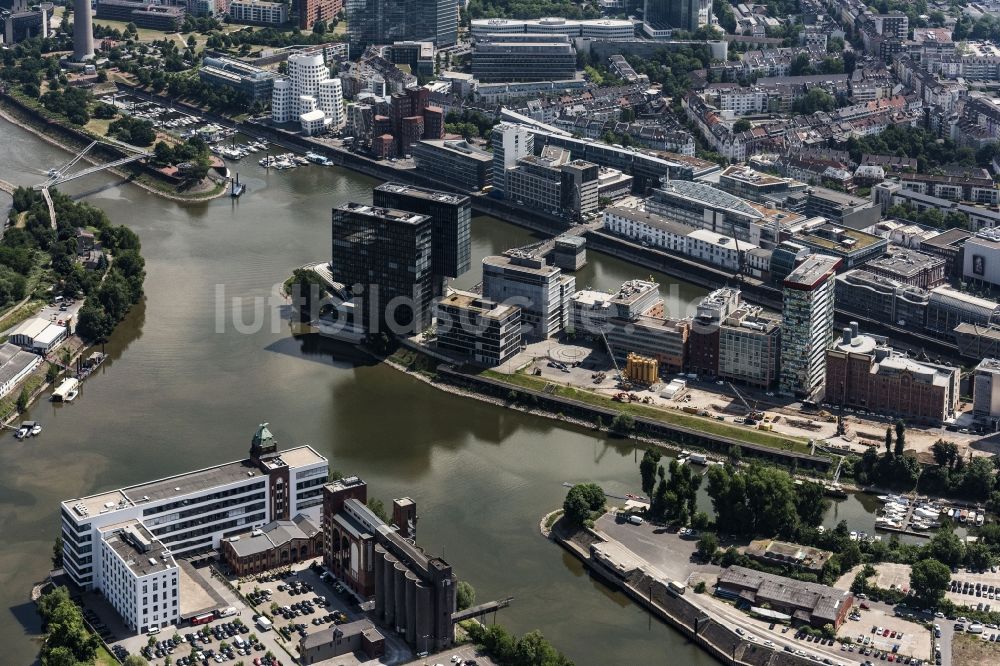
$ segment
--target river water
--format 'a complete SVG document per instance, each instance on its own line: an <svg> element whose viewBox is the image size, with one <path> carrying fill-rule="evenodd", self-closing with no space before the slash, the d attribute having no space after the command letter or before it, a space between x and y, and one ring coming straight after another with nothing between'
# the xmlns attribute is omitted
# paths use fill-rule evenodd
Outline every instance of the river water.
<svg viewBox="0 0 1000 666"><path fill-rule="evenodd" d="M671 628L654 621L624 597L591 580L576 560L538 535L539 518L562 503L565 481L592 480L621 493L639 488L634 448L581 429L444 393L334 343L309 336L294 338L280 319L252 327L254 311L274 302L274 291L294 267L329 258L331 208L346 201L370 201L374 180L337 168L310 167L267 173L250 157L238 167L249 192L237 203L225 197L201 204L178 205L101 174L65 184L62 189L103 208L115 223L127 224L140 235L147 266L146 300L132 311L106 346L111 359L85 384L79 400L68 406L39 401L27 417L43 424L44 434L23 444L6 435L0 438L0 600L9 613L0 623L3 663L28 664L37 652L38 621L27 595L31 582L44 577L59 524L58 501L244 457L257 423L269 421L281 447L309 443L330 459L331 469L365 478L371 494L385 500L410 495L419 506L418 541L431 552L441 555L475 586L480 600L513 596L516 601L498 619L518 634L538 628L577 664L715 663ZM47 170L66 162L68 155L0 119L0 179L24 186L42 181ZM485 256L534 241L530 233L496 219L480 217L473 221L473 267ZM578 287L611 288L649 272L592 252L587 267L577 274ZM675 314L687 314L706 290L655 273ZM846 517L871 524L866 507L852 498L831 511L830 522ZM476 268L455 283L467 288L481 280ZM9 207L10 197L0 192L0 215Z"/></svg>

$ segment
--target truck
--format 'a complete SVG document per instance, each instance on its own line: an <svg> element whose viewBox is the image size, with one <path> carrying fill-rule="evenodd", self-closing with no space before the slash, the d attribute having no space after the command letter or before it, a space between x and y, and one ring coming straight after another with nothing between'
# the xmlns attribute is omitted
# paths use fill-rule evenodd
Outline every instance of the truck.
<svg viewBox="0 0 1000 666"><path fill-rule="evenodd" d="M260 630L265 632L269 631L273 628L273 624L268 618L263 616L258 616L255 621L257 626Z"/></svg>
<svg viewBox="0 0 1000 666"><path fill-rule="evenodd" d="M687 588L686 584L678 581L670 581L668 584L668 588L671 593L675 595L683 595L686 591Z"/></svg>

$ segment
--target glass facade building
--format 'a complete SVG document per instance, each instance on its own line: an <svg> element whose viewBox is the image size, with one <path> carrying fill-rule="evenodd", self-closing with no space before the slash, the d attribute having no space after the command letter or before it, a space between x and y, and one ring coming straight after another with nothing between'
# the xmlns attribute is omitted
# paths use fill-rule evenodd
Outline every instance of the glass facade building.
<svg viewBox="0 0 1000 666"><path fill-rule="evenodd" d="M432 221L430 216L401 210L356 203L348 203L333 209L331 272L333 280L343 284L363 299L363 323L371 333L375 327L382 331L397 333L412 333L422 330L431 322L431 309L434 293L432 267Z"/></svg>
<svg viewBox="0 0 1000 666"><path fill-rule="evenodd" d="M458 18L458 3L454 0L346 0L345 5L352 51L357 48L363 49L372 44L390 44L397 41L432 41L438 48L453 45L457 42Z"/></svg>

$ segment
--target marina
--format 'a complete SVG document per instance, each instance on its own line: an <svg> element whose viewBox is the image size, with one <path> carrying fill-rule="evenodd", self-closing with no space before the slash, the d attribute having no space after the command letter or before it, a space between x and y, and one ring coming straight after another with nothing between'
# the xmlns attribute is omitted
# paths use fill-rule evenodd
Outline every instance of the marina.
<svg viewBox="0 0 1000 666"><path fill-rule="evenodd" d="M908 496L889 494L876 497L882 506L878 513L875 526L877 530L900 533L918 537L929 538L935 530L941 528L945 519L956 525L981 525L986 521L983 509L952 506L939 500L933 501L913 495Z"/></svg>

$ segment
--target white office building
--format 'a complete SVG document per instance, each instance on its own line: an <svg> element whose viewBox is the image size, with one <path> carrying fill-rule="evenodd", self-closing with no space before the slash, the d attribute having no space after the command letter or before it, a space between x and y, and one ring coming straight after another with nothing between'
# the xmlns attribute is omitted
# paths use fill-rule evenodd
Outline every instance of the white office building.
<svg viewBox="0 0 1000 666"><path fill-rule="evenodd" d="M81 588L100 591L107 596L111 588L118 589L121 570L105 560L125 547L109 539L115 534L115 527L136 522L148 533L152 551L161 561L164 550L173 555L188 555L218 548L221 539L278 520L287 520L301 513L317 524L321 521L322 487L328 476L328 460L307 445L280 452L266 424L261 424L252 438L249 458L62 502L61 507L64 568L69 577ZM136 631L165 621L162 610L151 615L134 615L127 609L122 618L132 618ZM142 578L153 573L134 570L135 577Z"/></svg>
<svg viewBox="0 0 1000 666"><path fill-rule="evenodd" d="M180 616L180 598L178 568L171 552L138 521L130 520L100 529L101 543L102 594L132 630L144 633L150 630L177 624Z"/></svg>
<svg viewBox="0 0 1000 666"><path fill-rule="evenodd" d="M502 122L492 128L492 139L491 143L493 151L492 182L494 189L505 190L506 170L515 167L520 158L533 155L534 137L528 130L527 126L504 122Z"/></svg>
<svg viewBox="0 0 1000 666"><path fill-rule="evenodd" d="M758 249L756 245L705 229L697 228L668 219L654 212L625 207L609 207L603 212L604 228L610 232L655 248L686 256L701 262L730 271L743 271L747 252Z"/></svg>
<svg viewBox="0 0 1000 666"><path fill-rule="evenodd" d="M290 122L294 116L294 112L297 107L293 102L291 93L292 89L291 81L287 79L278 79L273 82L272 97L272 104L271 113L273 122L279 124Z"/></svg>
<svg viewBox="0 0 1000 666"><path fill-rule="evenodd" d="M542 340L556 335L569 325L570 300L575 290L575 277L563 275L560 268L547 265L544 258L539 258L521 251L512 251L502 256L488 256L483 259L483 296L501 305L516 305L521 308L522 336L532 340Z"/></svg>
<svg viewBox="0 0 1000 666"><path fill-rule="evenodd" d="M312 135L321 129L340 129L345 123L345 118L342 87L339 79L331 77L323 53L297 53L288 57L288 78L275 80L272 95L272 121L276 123L300 122L304 131ZM316 110L323 111L322 126L317 122Z"/></svg>
<svg viewBox="0 0 1000 666"><path fill-rule="evenodd" d="M835 274L841 263L840 258L812 253L783 282L783 323L781 356L780 387L784 394L810 398L822 392L826 368L826 351L831 340L834 321L834 302Z"/></svg>

